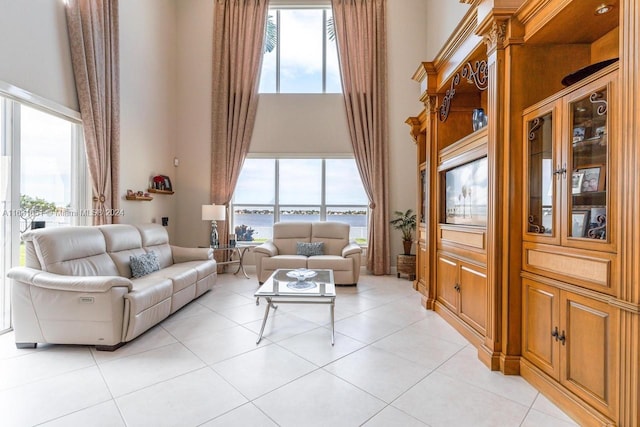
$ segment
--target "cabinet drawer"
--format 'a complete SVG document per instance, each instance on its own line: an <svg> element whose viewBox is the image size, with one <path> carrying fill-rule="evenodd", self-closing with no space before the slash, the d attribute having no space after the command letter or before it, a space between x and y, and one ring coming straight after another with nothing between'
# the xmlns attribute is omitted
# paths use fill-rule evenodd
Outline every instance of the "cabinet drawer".
<svg viewBox="0 0 640 427"><path fill-rule="evenodd" d="M527 271L578 285L612 295L616 295L618 284L617 275L616 254L588 251L577 249L524 242L523 247L523 269Z"/></svg>

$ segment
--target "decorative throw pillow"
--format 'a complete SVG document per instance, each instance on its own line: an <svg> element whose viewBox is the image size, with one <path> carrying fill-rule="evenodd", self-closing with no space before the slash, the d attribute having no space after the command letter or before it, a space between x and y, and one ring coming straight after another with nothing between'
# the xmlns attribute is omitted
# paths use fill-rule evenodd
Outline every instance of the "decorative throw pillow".
<svg viewBox="0 0 640 427"><path fill-rule="evenodd" d="M130 256L130 266L133 278L138 278L144 276L160 269L158 258L155 252L152 251L148 253L135 256Z"/></svg>
<svg viewBox="0 0 640 427"><path fill-rule="evenodd" d="M297 255L311 256L322 255L324 254L324 242L305 243L307 242L297 242Z"/></svg>

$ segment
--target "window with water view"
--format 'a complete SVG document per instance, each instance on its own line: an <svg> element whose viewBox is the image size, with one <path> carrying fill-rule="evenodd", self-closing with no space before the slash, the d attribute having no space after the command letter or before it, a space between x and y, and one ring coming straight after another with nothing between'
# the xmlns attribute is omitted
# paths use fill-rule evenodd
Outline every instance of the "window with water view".
<svg viewBox="0 0 640 427"><path fill-rule="evenodd" d="M233 225L238 241L266 241L272 237L272 227L275 221L318 221L322 220L346 222L350 225L350 237L363 245L367 242L368 201L354 159L350 159L247 158L239 178L233 200Z"/></svg>

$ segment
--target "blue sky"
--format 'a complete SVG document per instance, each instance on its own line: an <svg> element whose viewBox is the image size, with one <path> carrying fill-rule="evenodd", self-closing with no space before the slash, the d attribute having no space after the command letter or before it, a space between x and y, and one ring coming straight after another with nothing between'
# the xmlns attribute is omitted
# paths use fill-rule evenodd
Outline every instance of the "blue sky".
<svg viewBox="0 0 640 427"><path fill-rule="evenodd" d="M281 159L279 172L280 192L280 204L320 205L321 201L321 159ZM275 186L275 161L271 159L264 159L250 158L245 160L244 166L236 188L236 198L234 202L238 204L274 204ZM326 179L327 191L327 197L326 204L345 205L367 205L368 201L361 182L354 159L327 159L327 175Z"/></svg>
<svg viewBox="0 0 640 427"><path fill-rule="evenodd" d="M281 93L322 93L322 44L323 32L322 9L286 9L280 11L280 67ZM338 93L342 92L338 65L336 41L327 41L327 93ZM276 50L264 55L260 91L264 93L275 93ZM270 14L274 23L276 22L276 10L270 10ZM327 9L327 20L331 15L331 9Z"/></svg>

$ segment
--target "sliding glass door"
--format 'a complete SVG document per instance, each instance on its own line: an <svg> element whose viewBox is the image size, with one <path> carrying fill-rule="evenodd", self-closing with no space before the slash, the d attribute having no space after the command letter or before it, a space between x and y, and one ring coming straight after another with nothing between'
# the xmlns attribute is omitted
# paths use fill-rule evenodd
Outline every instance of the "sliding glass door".
<svg viewBox="0 0 640 427"><path fill-rule="evenodd" d="M7 99L0 97L0 199L2 211L2 215L0 218L0 247L0 334L10 328L10 289L6 284L7 280L5 279L7 271L13 263L14 253L12 249L12 225L13 217L7 213L12 211L11 194L11 136L9 133L11 127L9 122L11 117L9 110L11 106Z"/></svg>
<svg viewBox="0 0 640 427"><path fill-rule="evenodd" d="M89 186L79 114L33 95L23 100L11 93L12 87L0 82L0 200L2 207L0 222L0 233L2 240L0 247L0 334L11 329L10 304L10 282L6 277L7 269L25 263L24 247L20 235L31 228L54 227L89 224L92 218L88 217Z"/></svg>

